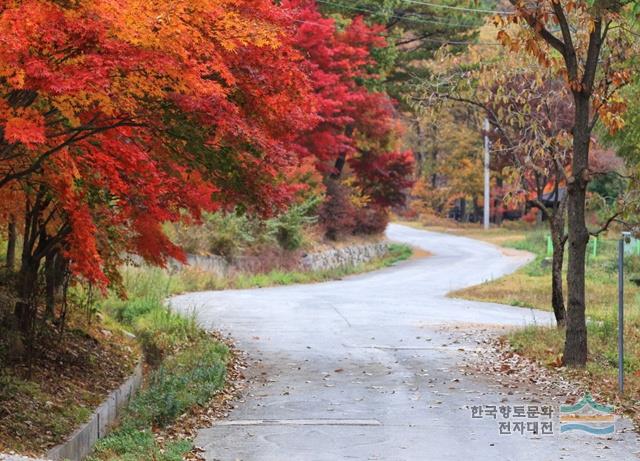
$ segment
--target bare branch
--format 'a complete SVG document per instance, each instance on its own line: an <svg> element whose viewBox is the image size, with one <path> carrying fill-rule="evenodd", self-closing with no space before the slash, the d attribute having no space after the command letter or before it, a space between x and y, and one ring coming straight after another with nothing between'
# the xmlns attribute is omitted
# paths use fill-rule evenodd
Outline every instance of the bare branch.
<svg viewBox="0 0 640 461"><path fill-rule="evenodd" d="M619 211L608 218L606 222L597 230L595 231L589 231L590 236L597 236L603 232L607 231L609 227L621 214Z"/></svg>

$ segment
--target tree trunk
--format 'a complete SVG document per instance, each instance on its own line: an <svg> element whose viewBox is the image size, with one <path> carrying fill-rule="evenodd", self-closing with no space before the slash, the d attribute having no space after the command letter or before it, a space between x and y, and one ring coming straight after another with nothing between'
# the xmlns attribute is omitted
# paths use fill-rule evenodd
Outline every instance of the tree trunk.
<svg viewBox="0 0 640 461"><path fill-rule="evenodd" d="M438 166L438 149L435 147L433 147L433 151L431 154L431 166L432 170L431 177L431 185L435 190L438 186L438 170L436 166L437 164Z"/></svg>
<svg viewBox="0 0 640 461"><path fill-rule="evenodd" d="M550 227L552 239L553 252L552 259L552 305L558 328L564 327L566 315L564 302L562 270L563 266L565 241L564 234L564 209L558 209L550 221Z"/></svg>
<svg viewBox="0 0 640 461"><path fill-rule="evenodd" d="M55 253L52 252L47 255L45 259L45 275L46 297L46 310L45 317L50 318L54 317L55 307L55 302L57 286L56 279L56 259L58 258Z"/></svg>
<svg viewBox="0 0 640 461"><path fill-rule="evenodd" d="M41 259L33 256L38 238L42 233L44 228L38 222L41 206L40 193L32 204L27 200L24 226L22 250L16 288L18 299L15 305L14 312L19 328L27 342L27 346L31 350L31 341L37 313L37 306L36 301L38 286L38 275Z"/></svg>
<svg viewBox="0 0 640 461"><path fill-rule="evenodd" d="M564 354L565 363L570 366L579 367L586 365L587 357L587 335L585 313L585 257L589 236L586 226L585 213L586 190L588 182L588 163L590 143L589 115L589 97L582 94L576 94L574 98L575 104L575 119L573 137L572 177L568 180L568 266L567 281L568 287L567 324Z"/></svg>
<svg viewBox="0 0 640 461"><path fill-rule="evenodd" d="M342 176L343 170L346 164L347 158L347 152L343 150L338 156L334 164L334 172L329 176L333 179L338 179ZM350 138L353 134L354 128L352 125L348 125L345 129L345 135Z"/></svg>
<svg viewBox="0 0 640 461"><path fill-rule="evenodd" d="M496 179L496 183L498 194L495 195L493 200L494 220L496 226L501 226L503 221L504 208L503 185L503 179L499 174Z"/></svg>
<svg viewBox="0 0 640 461"><path fill-rule="evenodd" d="M482 210L480 207L478 203L478 197L475 195L472 196L473 216L473 222L479 222L482 216Z"/></svg>
<svg viewBox="0 0 640 461"><path fill-rule="evenodd" d="M11 214L8 226L7 241L6 262L6 266L10 271L14 271L15 269L16 246L17 240L17 229L15 219L16 218Z"/></svg>
<svg viewBox="0 0 640 461"><path fill-rule="evenodd" d="M422 175L424 168L425 161L426 157L425 148L425 131L421 123L418 119L416 122L417 146L417 148L414 153L414 156L416 163L415 173L418 178Z"/></svg>
<svg viewBox="0 0 640 461"><path fill-rule="evenodd" d="M335 162L334 167L334 171L331 175L332 180L333 179L338 179L341 177L346 161L346 153L342 152L338 157Z"/></svg>
<svg viewBox="0 0 640 461"><path fill-rule="evenodd" d="M16 303L14 313L20 330L27 340L31 337L31 333L35 322L36 309L35 302L37 287L39 264L30 258L27 260L23 260L18 278L18 283L17 290L19 299Z"/></svg>

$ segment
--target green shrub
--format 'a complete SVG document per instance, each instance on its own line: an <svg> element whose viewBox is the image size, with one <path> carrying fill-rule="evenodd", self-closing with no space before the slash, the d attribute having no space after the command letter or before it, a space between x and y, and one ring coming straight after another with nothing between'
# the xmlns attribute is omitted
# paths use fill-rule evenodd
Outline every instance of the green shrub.
<svg viewBox="0 0 640 461"><path fill-rule="evenodd" d="M302 246L304 238L303 231L305 227L317 222L318 218L314 214L321 201L321 197L312 197L303 203L292 206L288 211L275 218L268 221L266 225L267 233L277 241L281 248L291 251L298 249Z"/></svg>
<svg viewBox="0 0 640 461"><path fill-rule="evenodd" d="M189 253L198 254L212 254L222 256L230 260L252 247L272 246L277 243L281 248L288 250L298 249L303 244L304 236L303 230L307 226L315 223L318 219L314 214L321 201L321 197L313 197L300 204L294 205L280 215L265 222L242 213L238 212L227 213L221 212L204 215L202 224L198 226L180 225L167 225L167 232L171 239Z"/></svg>
<svg viewBox="0 0 640 461"><path fill-rule="evenodd" d="M398 262L408 259L412 256L413 252L412 248L409 245L396 243L391 243L389 246L387 255L384 259L386 266L392 265Z"/></svg>
<svg viewBox="0 0 640 461"><path fill-rule="evenodd" d="M256 241L256 235L255 224L245 214L230 213L228 214L222 213L207 215L205 227L208 233L208 239L207 251L212 254L220 255L228 259L232 259L245 249Z"/></svg>
<svg viewBox="0 0 640 461"><path fill-rule="evenodd" d="M250 246L260 242L260 224L246 215L238 212L227 213L223 212L205 214L201 225L196 226L180 224L167 225L167 233L171 239L188 253L197 254L211 254L223 256L229 261Z"/></svg>
<svg viewBox="0 0 640 461"><path fill-rule="evenodd" d="M133 325L137 319L147 314L160 307L160 300L150 297L146 297L144 298L133 298L121 304L119 304L115 310L116 319L126 325Z"/></svg>

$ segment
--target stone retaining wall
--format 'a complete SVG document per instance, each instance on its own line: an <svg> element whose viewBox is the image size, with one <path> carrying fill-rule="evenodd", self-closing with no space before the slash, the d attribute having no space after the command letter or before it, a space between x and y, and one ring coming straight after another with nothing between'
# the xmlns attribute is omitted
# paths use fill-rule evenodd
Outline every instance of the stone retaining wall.
<svg viewBox="0 0 640 461"><path fill-rule="evenodd" d="M389 245L387 241L369 244L357 245L301 255L300 260L294 268L309 271L329 270L342 267L355 266L383 257L388 253ZM250 258L243 259L230 263L220 256L208 256L188 255L188 265L223 277L234 271L250 271Z"/></svg>
<svg viewBox="0 0 640 461"><path fill-rule="evenodd" d="M223 277L227 275L232 266L226 259L220 256L213 255L209 256L191 255L187 255L187 265L198 269L218 275L219 277Z"/></svg>
<svg viewBox="0 0 640 461"><path fill-rule="evenodd" d="M348 267L366 263L385 256L389 250L388 242L381 242L379 243L354 246L330 250L318 253L307 254L302 258L301 265L305 270L321 271L334 269L342 267Z"/></svg>
<svg viewBox="0 0 640 461"><path fill-rule="evenodd" d="M116 422L122 411L141 386L143 378L143 370L142 363L139 363L130 378L116 390L112 392L94 413L90 421L75 432L66 442L51 449L46 455L47 459L54 461L65 460L80 461L90 453L97 441L108 433L112 425Z"/></svg>

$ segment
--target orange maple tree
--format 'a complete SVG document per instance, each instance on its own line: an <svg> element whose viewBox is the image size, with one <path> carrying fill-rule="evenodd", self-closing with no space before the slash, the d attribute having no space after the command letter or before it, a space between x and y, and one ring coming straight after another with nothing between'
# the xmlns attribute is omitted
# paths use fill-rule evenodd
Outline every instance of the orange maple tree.
<svg viewBox="0 0 640 461"><path fill-rule="evenodd" d="M288 204L299 187L287 180L298 164L294 132L309 127L315 120L314 108L305 106L311 88L300 65L301 57L292 46L287 31L288 19L283 10L268 1L172 2L147 2L83 1L63 6L57 2L29 0L5 8L0 14L0 74L4 97L0 99L1 152L0 159L0 193L4 199L19 194L23 219L19 222L24 242L19 271L16 313L23 331L32 331L35 316L38 273L43 260L59 258L66 261L69 271L103 287L117 279L117 269L123 254L138 254L153 263L164 264L170 257L182 259L182 252L162 233L162 222L183 219L185 209L197 220L201 210L211 210L241 201L267 214Z"/></svg>
<svg viewBox="0 0 640 461"><path fill-rule="evenodd" d="M165 265L170 258L184 259L183 252L164 235L162 223L181 220L198 221L201 212L240 206L266 216L282 211L307 186L303 180L313 168L323 169L328 159L349 152L360 157L360 147L366 142L374 156L370 168L360 167L364 177L389 182L395 194L411 165L407 154L388 154L384 148L397 128L390 100L383 94L371 92L357 79L368 79L372 48L385 45L380 31L357 19L343 31L318 15L314 1L301 4L309 16L298 15L294 2L280 6L269 0L152 0L80 0L73 2L26 0L11 2L0 10L0 157L0 220L21 234L23 243L17 276L15 316L25 336L32 335L38 314L40 275L44 269L48 310L57 284L72 275L103 288L119 285L118 269L126 256L137 255L154 264ZM316 47L308 29L312 19L331 27Z"/></svg>

